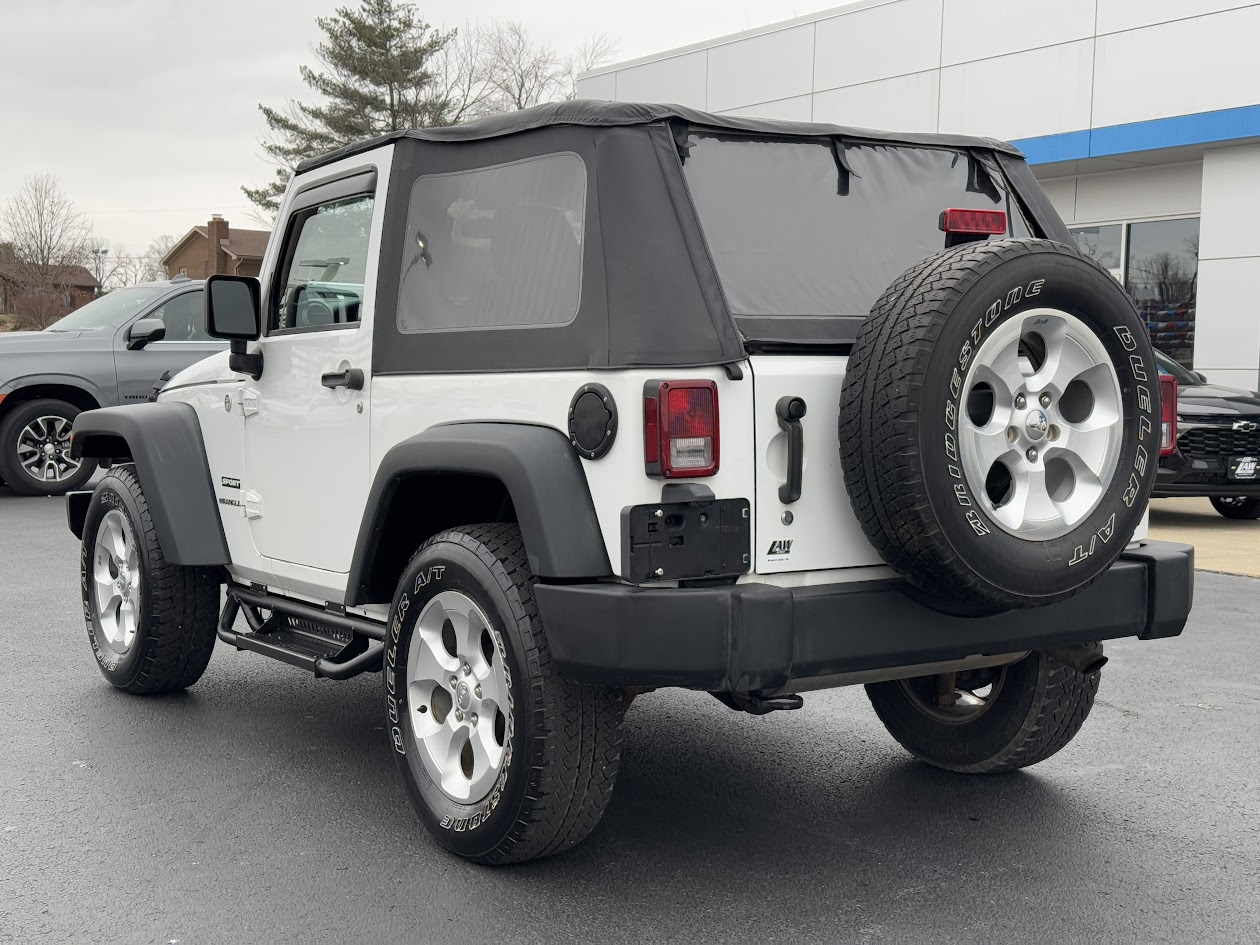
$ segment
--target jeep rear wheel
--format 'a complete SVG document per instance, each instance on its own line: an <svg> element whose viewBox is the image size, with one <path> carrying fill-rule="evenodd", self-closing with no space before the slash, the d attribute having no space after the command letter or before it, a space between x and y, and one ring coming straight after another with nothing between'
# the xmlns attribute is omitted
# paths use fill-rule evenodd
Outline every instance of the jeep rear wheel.
<svg viewBox="0 0 1260 945"><path fill-rule="evenodd" d="M24 495L60 495L78 488L90 478L96 469L96 460L73 458L70 454L70 435L74 419L80 412L78 408L64 401L46 398L17 404L0 421L0 481L5 481L16 493Z"/></svg>
<svg viewBox="0 0 1260 945"><path fill-rule="evenodd" d="M1105 571L1122 551L1139 522L1154 482L1159 447L1158 378L1145 327L1128 296L1107 272L1072 248L1042 239L977 242L933 256L907 271L876 303L851 353L841 400L840 439L842 465L853 508L866 534L881 555L933 604L947 610L962 605L984 612L1050 603L1072 595Z"/></svg>
<svg viewBox="0 0 1260 945"><path fill-rule="evenodd" d="M933 766L964 773L983 774L1001 773L1038 763L1062 749L1079 731L1092 708L1101 675L1098 669L1086 675L1044 653L1035 652L1016 663L1007 666L870 684L865 688L874 709L890 734L912 755Z"/></svg>
<svg viewBox="0 0 1260 945"><path fill-rule="evenodd" d="M429 832L446 848L477 863L498 864L523 861L561 852L585 838L603 815L615 782L622 745L623 694L621 690L577 684L557 675L532 593L533 578L516 525L490 524L459 527L436 535L423 545L404 571L391 610L384 674L387 717L397 762L413 805Z"/></svg>

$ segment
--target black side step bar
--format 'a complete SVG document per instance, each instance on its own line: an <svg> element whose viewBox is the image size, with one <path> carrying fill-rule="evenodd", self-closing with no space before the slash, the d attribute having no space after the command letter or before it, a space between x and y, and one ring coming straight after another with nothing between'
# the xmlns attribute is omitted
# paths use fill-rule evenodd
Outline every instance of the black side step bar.
<svg viewBox="0 0 1260 945"><path fill-rule="evenodd" d="M217 628L217 638L239 650L249 650L309 671L322 678L347 679L365 672L381 671L386 624L363 617L330 612L310 604L281 597L263 590L228 583L226 600ZM242 612L251 631L242 634L232 629L237 617ZM270 616L263 617L260 611L268 611Z"/></svg>

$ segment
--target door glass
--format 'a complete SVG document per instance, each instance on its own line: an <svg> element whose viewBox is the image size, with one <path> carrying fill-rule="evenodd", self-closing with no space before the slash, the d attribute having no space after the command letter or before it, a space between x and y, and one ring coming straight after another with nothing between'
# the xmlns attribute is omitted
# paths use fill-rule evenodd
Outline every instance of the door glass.
<svg viewBox="0 0 1260 945"><path fill-rule="evenodd" d="M1126 286L1148 326L1153 344L1183 366L1193 368L1199 229L1199 218L1131 223L1129 234Z"/></svg>
<svg viewBox="0 0 1260 945"><path fill-rule="evenodd" d="M215 340L205 333L202 289L181 294L169 300L147 317L162 319L166 326L164 341L199 342L209 342Z"/></svg>
<svg viewBox="0 0 1260 945"><path fill-rule="evenodd" d="M1093 259L1109 271L1123 285L1124 279L1122 264L1122 224L1112 224L1111 225L1075 227L1071 230L1081 251Z"/></svg>
<svg viewBox="0 0 1260 945"><path fill-rule="evenodd" d="M281 330L303 330L358 323L366 277L367 254L374 200L371 195L360 195L333 201L299 211L295 216L289 236L279 294L272 313L271 328Z"/></svg>

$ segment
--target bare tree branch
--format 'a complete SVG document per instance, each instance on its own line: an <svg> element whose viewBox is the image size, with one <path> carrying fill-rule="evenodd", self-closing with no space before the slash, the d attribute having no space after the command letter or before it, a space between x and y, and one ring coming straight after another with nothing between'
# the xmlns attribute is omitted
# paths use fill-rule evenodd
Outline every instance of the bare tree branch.
<svg viewBox="0 0 1260 945"><path fill-rule="evenodd" d="M0 230L21 287L20 305L12 305L19 328L43 328L65 312L65 294L70 291L75 268L89 262L92 237L90 221L59 188L56 177L50 173L27 175L20 190L6 203L0 223Z"/></svg>
<svg viewBox="0 0 1260 945"><path fill-rule="evenodd" d="M584 40L566 62L566 79L568 86L565 96L569 100L577 98L577 81L579 76L612 60L617 51L617 43L610 37L601 33L595 33Z"/></svg>

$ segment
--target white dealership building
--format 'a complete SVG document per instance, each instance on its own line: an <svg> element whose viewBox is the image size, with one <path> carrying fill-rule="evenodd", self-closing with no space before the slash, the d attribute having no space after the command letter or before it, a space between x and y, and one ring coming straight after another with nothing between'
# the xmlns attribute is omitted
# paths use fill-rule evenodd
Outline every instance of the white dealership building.
<svg viewBox="0 0 1260 945"><path fill-rule="evenodd" d="M1080 241L1125 284L1146 316L1157 345L1216 382L1255 389L1260 385L1260 313L1255 286L1260 285L1260 3L1229 0L862 0L830 10L595 70L579 79L578 93L585 98L677 103L720 113L907 130L967 133L1009 139L1023 149L1049 196Z"/></svg>

